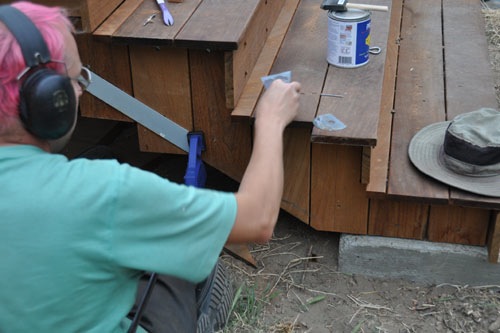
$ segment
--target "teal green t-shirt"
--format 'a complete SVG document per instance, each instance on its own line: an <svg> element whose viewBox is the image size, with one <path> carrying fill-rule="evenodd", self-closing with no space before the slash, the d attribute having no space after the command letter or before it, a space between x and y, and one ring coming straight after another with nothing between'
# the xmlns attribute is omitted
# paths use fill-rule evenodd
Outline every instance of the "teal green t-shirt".
<svg viewBox="0 0 500 333"><path fill-rule="evenodd" d="M0 146L0 270L0 332L123 332L129 327L125 318L134 301L138 278L143 270L176 276L194 282L202 281L211 271L235 221L237 206L234 194L190 187L173 183L154 174L111 160L68 159L61 155L49 154L33 146Z"/></svg>

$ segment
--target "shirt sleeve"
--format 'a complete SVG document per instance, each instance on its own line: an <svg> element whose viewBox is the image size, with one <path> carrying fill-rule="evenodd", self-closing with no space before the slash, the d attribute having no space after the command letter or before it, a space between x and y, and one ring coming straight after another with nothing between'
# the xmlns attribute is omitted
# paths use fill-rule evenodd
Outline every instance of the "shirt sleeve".
<svg viewBox="0 0 500 333"><path fill-rule="evenodd" d="M111 226L111 246L114 259L118 264L126 268L149 271L176 276L197 283L207 277L213 268L235 222L237 209L236 199L234 193L203 189L173 183L155 174L131 167L122 166L118 185Z"/></svg>

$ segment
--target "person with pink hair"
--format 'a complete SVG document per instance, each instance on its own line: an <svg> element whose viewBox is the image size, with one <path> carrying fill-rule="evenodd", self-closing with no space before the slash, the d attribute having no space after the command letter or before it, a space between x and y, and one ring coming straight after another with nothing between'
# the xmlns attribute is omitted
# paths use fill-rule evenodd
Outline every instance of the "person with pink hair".
<svg viewBox="0 0 500 333"><path fill-rule="evenodd" d="M159 277L137 330L141 332L211 332L223 327L227 318L227 309L220 309L211 291L222 270L218 257L225 243L265 242L271 237L278 217L283 187L283 131L298 113L300 84L276 80L262 96L257 107L254 143L252 155L237 192L226 192L180 185L149 172L112 160L69 159L58 153L70 139L77 122L78 100L91 82L91 72L82 66L71 25L62 9L22 1L0 7L0 250L0 303L0 332L126 332L130 327L137 302L136 291L144 282L144 272L157 272Z"/></svg>

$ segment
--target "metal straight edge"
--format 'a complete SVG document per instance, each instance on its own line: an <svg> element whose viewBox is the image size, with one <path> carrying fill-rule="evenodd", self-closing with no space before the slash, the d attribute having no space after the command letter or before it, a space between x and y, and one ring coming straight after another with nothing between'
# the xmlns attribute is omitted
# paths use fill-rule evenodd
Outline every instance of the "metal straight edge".
<svg viewBox="0 0 500 333"><path fill-rule="evenodd" d="M128 94L96 74L92 72L92 80L87 89L87 91L104 102L160 136L164 139L170 142L186 152L189 151L188 139L187 135L189 131Z"/></svg>

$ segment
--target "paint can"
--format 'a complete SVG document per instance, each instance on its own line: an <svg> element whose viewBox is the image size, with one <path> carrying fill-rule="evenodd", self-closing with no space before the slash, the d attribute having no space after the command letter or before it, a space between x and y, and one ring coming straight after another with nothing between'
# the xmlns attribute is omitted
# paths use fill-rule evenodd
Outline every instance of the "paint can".
<svg viewBox="0 0 500 333"><path fill-rule="evenodd" d="M369 11L351 8L346 11L341 12L333 11L328 11L328 30L327 59L328 63L337 67L348 68L353 68L362 66L368 63L370 50L370 36L371 14Z"/></svg>

